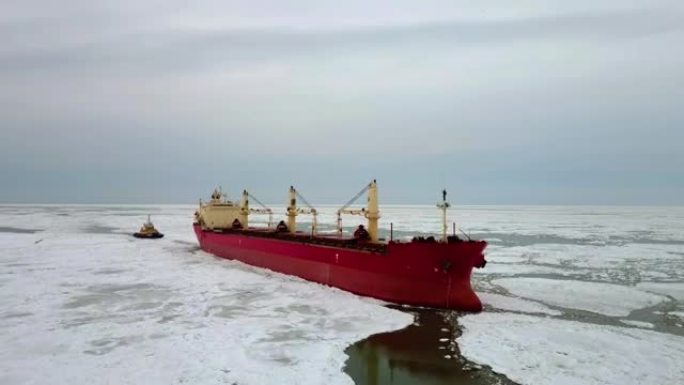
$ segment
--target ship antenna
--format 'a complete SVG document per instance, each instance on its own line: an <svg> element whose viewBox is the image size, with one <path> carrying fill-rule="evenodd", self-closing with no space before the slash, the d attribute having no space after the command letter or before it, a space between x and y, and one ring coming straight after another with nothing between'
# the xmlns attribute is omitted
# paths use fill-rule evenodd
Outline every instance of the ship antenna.
<svg viewBox="0 0 684 385"><path fill-rule="evenodd" d="M446 243L448 241L447 236L447 231L448 227L447 222L447 209L451 206L446 200L447 193L446 189L442 189L442 202L438 203L437 206L441 211L442 215L442 240Z"/></svg>

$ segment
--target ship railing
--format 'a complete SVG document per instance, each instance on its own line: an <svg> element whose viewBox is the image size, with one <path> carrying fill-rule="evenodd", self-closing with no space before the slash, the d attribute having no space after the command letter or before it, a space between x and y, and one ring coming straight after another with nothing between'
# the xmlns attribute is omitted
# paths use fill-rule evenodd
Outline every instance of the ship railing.
<svg viewBox="0 0 684 385"><path fill-rule="evenodd" d="M262 238L267 238L325 246L345 248L367 251L373 253L386 254L388 244L363 242L353 238L343 238L336 236L313 235L302 232L298 232L293 234L288 232L279 232L273 229L255 228L241 229L224 228L212 230L217 233L229 233Z"/></svg>

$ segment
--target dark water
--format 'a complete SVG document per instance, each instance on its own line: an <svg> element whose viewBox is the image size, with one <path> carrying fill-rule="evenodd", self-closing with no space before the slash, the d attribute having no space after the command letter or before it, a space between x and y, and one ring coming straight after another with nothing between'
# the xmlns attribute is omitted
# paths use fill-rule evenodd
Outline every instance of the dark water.
<svg viewBox="0 0 684 385"><path fill-rule="evenodd" d="M416 315L416 322L402 330L374 335L352 345L345 351L349 356L345 369L346 373L351 376L356 385L467 385L490 385L494 384L509 385L516 384L505 377L466 360L461 356L454 341L460 332L453 321L458 314L431 309L412 309L398 308Z"/></svg>
<svg viewBox="0 0 684 385"><path fill-rule="evenodd" d="M0 233L8 233L27 234L31 234L39 232L44 230L38 229L29 229L19 228L4 226L0 226Z"/></svg>

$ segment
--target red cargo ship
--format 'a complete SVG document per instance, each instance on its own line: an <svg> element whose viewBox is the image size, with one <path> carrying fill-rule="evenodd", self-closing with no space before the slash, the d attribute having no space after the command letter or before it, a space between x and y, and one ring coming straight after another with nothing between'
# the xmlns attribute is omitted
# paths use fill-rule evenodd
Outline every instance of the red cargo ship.
<svg viewBox="0 0 684 385"><path fill-rule="evenodd" d="M487 242L460 238L455 234L447 236L446 211L449 206L444 191L442 202L438 206L442 211L443 230L441 239L416 237L409 241L394 240L391 231L389 242L378 238L378 221L377 184L373 180L353 199L338 211L337 234L317 234L316 210L307 204L308 208L297 208L297 198L306 202L294 188L290 188L287 212L287 223L281 221L274 229L271 225L272 212L269 208L249 209L249 198L258 201L244 190L241 202L235 203L224 199L219 191L215 191L210 202L202 203L195 215L194 229L202 249L220 257L242 261L248 264L299 277L362 295L397 303L472 311L480 311L483 305L472 289L470 280L473 267L483 267L486 263L483 253ZM368 221L367 227L359 226L352 236L344 236L341 223L341 214L364 215ZM248 216L252 213L269 214L269 228L248 227ZM297 231L296 218L297 214L313 214L311 231ZM355 210L346 208L367 190L368 194L368 207Z"/></svg>

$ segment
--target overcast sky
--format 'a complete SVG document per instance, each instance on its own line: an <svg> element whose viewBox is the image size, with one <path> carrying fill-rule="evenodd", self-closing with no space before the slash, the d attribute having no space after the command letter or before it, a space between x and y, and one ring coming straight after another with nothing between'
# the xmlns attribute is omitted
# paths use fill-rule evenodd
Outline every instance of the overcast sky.
<svg viewBox="0 0 684 385"><path fill-rule="evenodd" d="M453 204L684 204L684 1L648 0L392 1L218 1L106 1L76 0L62 1L2 0L0 10L0 202L104 202L175 203L194 202L218 184L236 195L244 186L263 201L283 202L292 183L312 202L343 202L372 178L378 178L382 203L430 203L440 198L440 189L447 187Z"/></svg>

